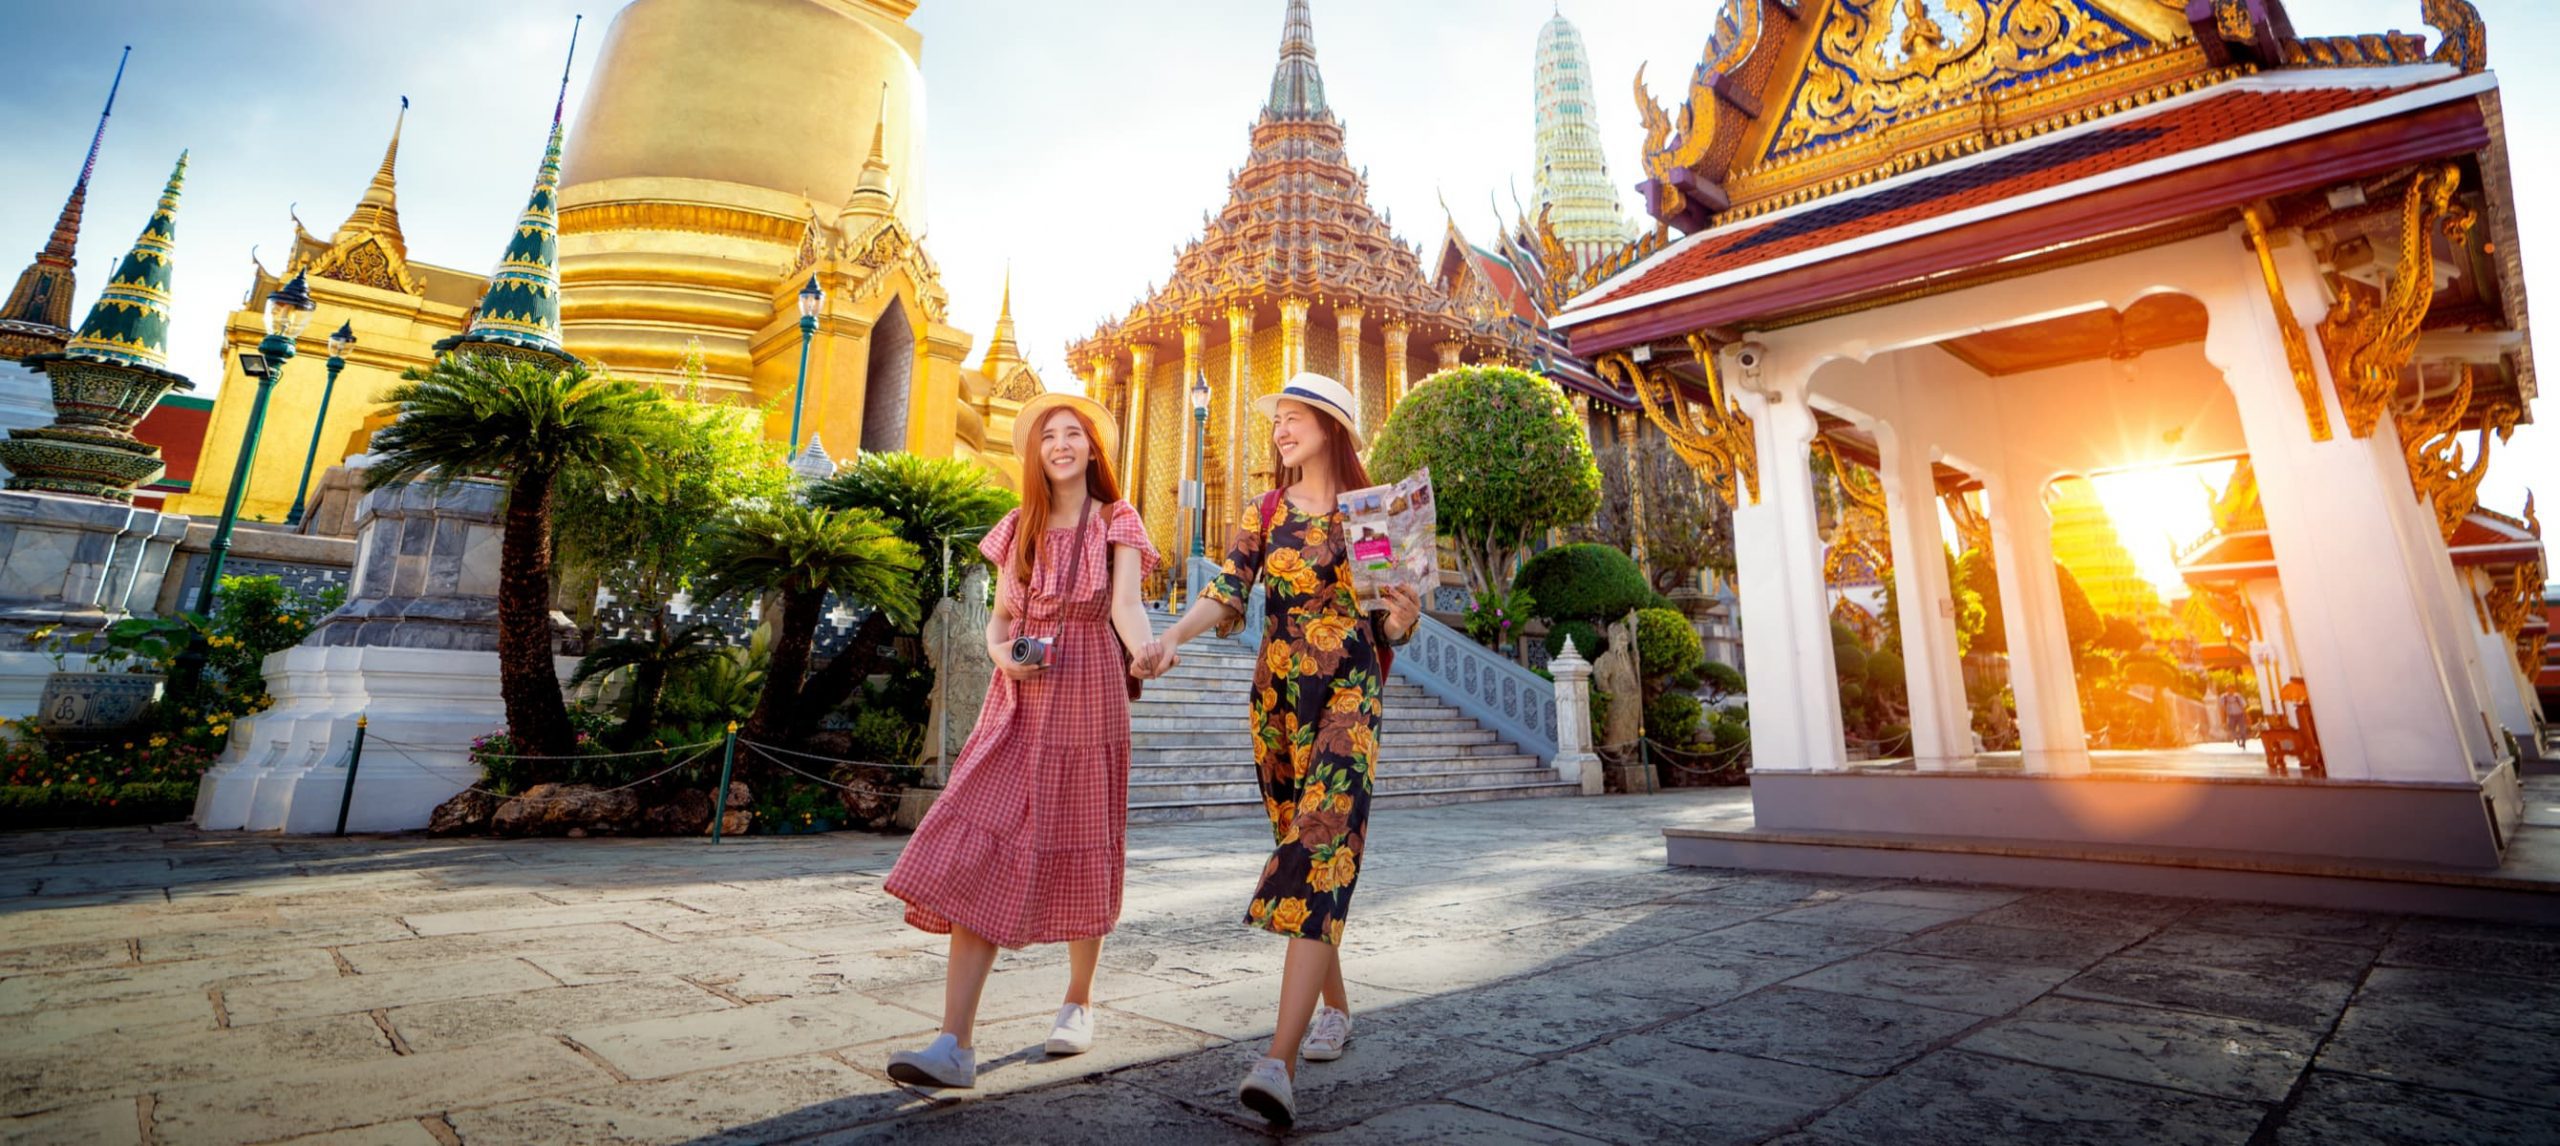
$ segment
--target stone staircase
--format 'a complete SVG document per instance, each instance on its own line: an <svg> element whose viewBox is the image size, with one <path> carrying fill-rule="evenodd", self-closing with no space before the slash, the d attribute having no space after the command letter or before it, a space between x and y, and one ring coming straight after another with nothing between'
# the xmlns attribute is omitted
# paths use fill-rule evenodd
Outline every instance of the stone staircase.
<svg viewBox="0 0 2560 1146"><path fill-rule="evenodd" d="M1144 697L1132 706L1131 822L1158 822L1264 814L1246 721L1254 658L1233 642L1202 638L1182 650L1182 665L1147 685ZM1552 768L1398 674L1386 684L1381 756L1373 780L1373 807L1419 806L1484 800L1579 795L1578 785L1558 780ZM1151 616L1159 630L1170 622L1158 612Z"/></svg>

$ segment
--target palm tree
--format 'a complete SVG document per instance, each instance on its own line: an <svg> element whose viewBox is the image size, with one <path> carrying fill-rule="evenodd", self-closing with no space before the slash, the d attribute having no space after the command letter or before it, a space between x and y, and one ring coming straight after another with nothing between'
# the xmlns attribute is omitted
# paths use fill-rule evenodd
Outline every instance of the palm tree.
<svg viewBox="0 0 2560 1146"><path fill-rule="evenodd" d="M829 510L797 502L748 509L724 525L709 541L706 584L710 599L742 592L779 594L781 611L762 693L743 733L749 738L777 744L789 736L826 597L831 594L870 605L904 622L916 607L914 575L922 565L914 547L895 535L889 523L870 509Z"/></svg>
<svg viewBox="0 0 2560 1146"><path fill-rule="evenodd" d="M574 741L553 660L551 511L555 486L565 473L626 474L642 472L670 423L663 397L645 386L591 373L581 364L558 370L516 359L454 353L440 358L428 370L409 369L384 399L399 412L396 422L373 438L374 463L366 475L368 490L412 479L447 481L486 477L507 485L498 599L501 684L510 736L530 754L566 755Z"/></svg>
<svg viewBox="0 0 2560 1146"><path fill-rule="evenodd" d="M590 680L625 669L631 670L632 678L625 719L614 738L617 750L630 748L658 722L658 700L671 673L726 659L718 626L697 622L670 633L663 624L654 624L644 636L611 640L596 645L582 659L569 684L573 688Z"/></svg>
<svg viewBox="0 0 2560 1146"><path fill-rule="evenodd" d="M915 579L918 602L937 599L948 593L952 575L948 563L955 555L963 565L978 561L977 544L1019 501L1012 491L990 481L984 468L962 459L930 459L903 452L863 453L852 466L809 487L806 496L811 505L829 509L865 509L879 513L920 556L922 565ZM815 731L819 719L851 698L864 680L884 668L883 648L897 636L914 635L921 618L908 624L877 608L865 618L842 652L808 680L800 696L791 735L800 740Z"/></svg>

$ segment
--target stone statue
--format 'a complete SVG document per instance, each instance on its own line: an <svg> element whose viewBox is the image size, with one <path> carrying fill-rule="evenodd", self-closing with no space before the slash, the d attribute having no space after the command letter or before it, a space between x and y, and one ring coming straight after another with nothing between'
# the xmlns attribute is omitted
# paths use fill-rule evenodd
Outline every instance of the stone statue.
<svg viewBox="0 0 2560 1146"><path fill-rule="evenodd" d="M986 648L985 629L988 622L988 572L981 566L970 569L957 595L938 602L922 631L924 654L935 669L935 692L918 763L925 767L929 784L939 786L947 780L950 767L975 724L996 670Z"/></svg>
<svg viewBox="0 0 2560 1146"><path fill-rule="evenodd" d="M1593 663L1592 686L1606 694L1609 700L1605 722L1595 738L1600 746L1617 747L1631 744L1641 735L1643 698L1642 687L1634 655L1635 643L1633 626L1622 621L1608 626L1605 632L1608 650Z"/></svg>

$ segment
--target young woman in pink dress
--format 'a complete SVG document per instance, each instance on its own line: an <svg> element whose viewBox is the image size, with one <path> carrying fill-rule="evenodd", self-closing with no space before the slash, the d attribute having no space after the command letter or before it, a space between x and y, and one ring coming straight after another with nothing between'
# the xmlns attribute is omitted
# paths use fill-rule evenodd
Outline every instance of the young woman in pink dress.
<svg viewBox="0 0 2560 1146"><path fill-rule="evenodd" d="M1121 913L1130 740L1125 650L1151 640L1140 583L1159 561L1135 510L1122 501L1108 459L1115 451L1110 416L1097 402L1054 392L1027 402L1016 421L1013 444L1023 469L1022 505L986 536L980 550L998 570L998 596L985 636L999 674L947 783L884 883L886 891L906 902L908 924L950 938L942 1029L928 1047L891 1056L889 1075L908 1084L953 1088L974 1086L973 1026L981 992L999 949L1061 941L1069 944L1069 980L1047 1048L1052 1055L1082 1053L1092 1042L1091 988L1103 940ZM1049 641L1042 663L1023 663L1013 654L1019 637Z"/></svg>

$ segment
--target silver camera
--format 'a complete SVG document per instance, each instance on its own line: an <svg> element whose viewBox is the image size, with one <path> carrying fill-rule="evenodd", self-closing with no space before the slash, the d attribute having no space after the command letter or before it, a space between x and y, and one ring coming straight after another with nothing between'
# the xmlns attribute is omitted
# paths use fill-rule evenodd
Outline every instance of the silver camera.
<svg viewBox="0 0 2560 1146"><path fill-rule="evenodd" d="M1026 636L1016 638L1009 647L1009 657L1015 665L1027 667L1042 667L1049 663L1051 641L1044 638Z"/></svg>

